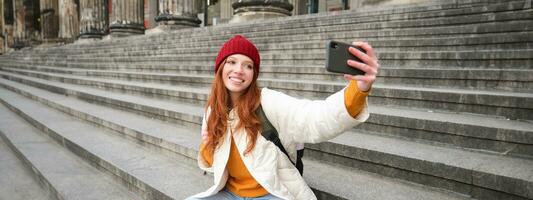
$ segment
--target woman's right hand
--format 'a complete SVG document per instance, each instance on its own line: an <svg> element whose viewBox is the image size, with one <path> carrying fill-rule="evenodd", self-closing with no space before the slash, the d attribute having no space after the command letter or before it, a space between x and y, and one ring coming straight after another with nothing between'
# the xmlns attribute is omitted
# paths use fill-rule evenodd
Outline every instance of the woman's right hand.
<svg viewBox="0 0 533 200"><path fill-rule="evenodd" d="M208 141L208 134L207 130L202 129L201 133L202 137L202 140L205 145Z"/></svg>
<svg viewBox="0 0 533 200"><path fill-rule="evenodd" d="M377 77L379 65L378 59L375 53L373 48L368 43L364 42L353 42L352 44L360 47L366 51L366 53L355 48L351 47L349 48L349 52L360 59L363 62L359 62L354 60L348 60L347 64L352 67L359 69L366 73L364 75L360 75L352 76L354 75L345 74L344 76L346 80L353 80L357 81L357 85L360 91L366 92L370 90Z"/></svg>

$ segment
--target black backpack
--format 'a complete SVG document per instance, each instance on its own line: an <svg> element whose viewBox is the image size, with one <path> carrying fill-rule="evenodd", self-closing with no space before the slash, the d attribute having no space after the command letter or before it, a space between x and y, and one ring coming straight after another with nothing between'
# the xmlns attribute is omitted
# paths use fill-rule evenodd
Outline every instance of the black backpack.
<svg viewBox="0 0 533 200"><path fill-rule="evenodd" d="M267 118L262 108L262 106L261 106L257 109L256 113L260 119L262 127L261 129L262 131L261 135L266 139L271 142L275 144L285 155L289 158L289 156L286 150L281 143L280 139L279 139L277 130L275 129ZM304 149L300 149L302 150L297 150L297 156L296 163L289 159L293 165L296 167L300 174L301 175L303 175L303 164L302 159L304 151Z"/></svg>

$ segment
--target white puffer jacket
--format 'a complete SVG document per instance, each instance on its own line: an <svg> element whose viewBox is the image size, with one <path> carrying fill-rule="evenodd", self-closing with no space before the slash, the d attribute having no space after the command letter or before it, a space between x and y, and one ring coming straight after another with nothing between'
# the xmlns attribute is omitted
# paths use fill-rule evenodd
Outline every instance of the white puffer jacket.
<svg viewBox="0 0 533 200"><path fill-rule="evenodd" d="M296 143L316 143L326 141L365 121L369 116L366 106L356 118L351 117L346 109L344 101L344 89L321 101L316 101L297 99L264 87L261 92L261 104L268 119L277 130L282 143L293 161L296 157ZM196 198L212 196L225 187L228 176L226 166L230 151L230 136L232 136L245 165L255 180L271 194L280 198L290 200L294 199L305 200L316 199L315 195L290 161L280 149L262 137L258 137L255 148L246 156L242 154L247 146L247 138L244 130L235 130L239 120L237 114L232 110L229 115L230 120L227 132L224 137L224 141L214 154L212 167L207 167L206 163L202 156L198 155L198 165L204 170L214 173L214 185L206 191L195 195ZM234 134L230 134L230 128L234 129ZM202 127L206 127L205 122L206 116Z"/></svg>

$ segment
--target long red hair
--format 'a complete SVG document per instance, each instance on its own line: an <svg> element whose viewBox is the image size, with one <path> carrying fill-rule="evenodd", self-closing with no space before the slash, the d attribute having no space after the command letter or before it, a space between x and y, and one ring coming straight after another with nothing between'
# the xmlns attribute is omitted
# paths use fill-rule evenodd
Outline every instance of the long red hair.
<svg viewBox="0 0 533 200"><path fill-rule="evenodd" d="M254 69L254 74L253 79L250 85L246 90L239 98L236 102L232 102L230 95L223 82L223 68L226 62L227 61L223 61L216 72L212 85L211 91L207 101L206 110L210 107L210 112L207 123L208 140L205 145L205 149L208 153L213 154L216 148L221 144L224 134L226 134L228 117L229 111L229 107L233 105L233 107L237 112L239 118L239 122L236 127L237 130L244 128L247 134L248 144L244 153L247 154L255 147L256 142L261 125L259 118L255 112L260 105L260 90L257 84L257 77L259 72Z"/></svg>

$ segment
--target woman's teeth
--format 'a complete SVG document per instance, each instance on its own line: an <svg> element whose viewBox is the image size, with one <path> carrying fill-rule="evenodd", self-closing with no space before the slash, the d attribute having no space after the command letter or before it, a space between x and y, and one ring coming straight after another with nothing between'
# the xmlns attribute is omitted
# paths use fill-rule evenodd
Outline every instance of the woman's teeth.
<svg viewBox="0 0 533 200"><path fill-rule="evenodd" d="M232 77L229 78L232 80L238 82L244 83L246 81L244 80Z"/></svg>

